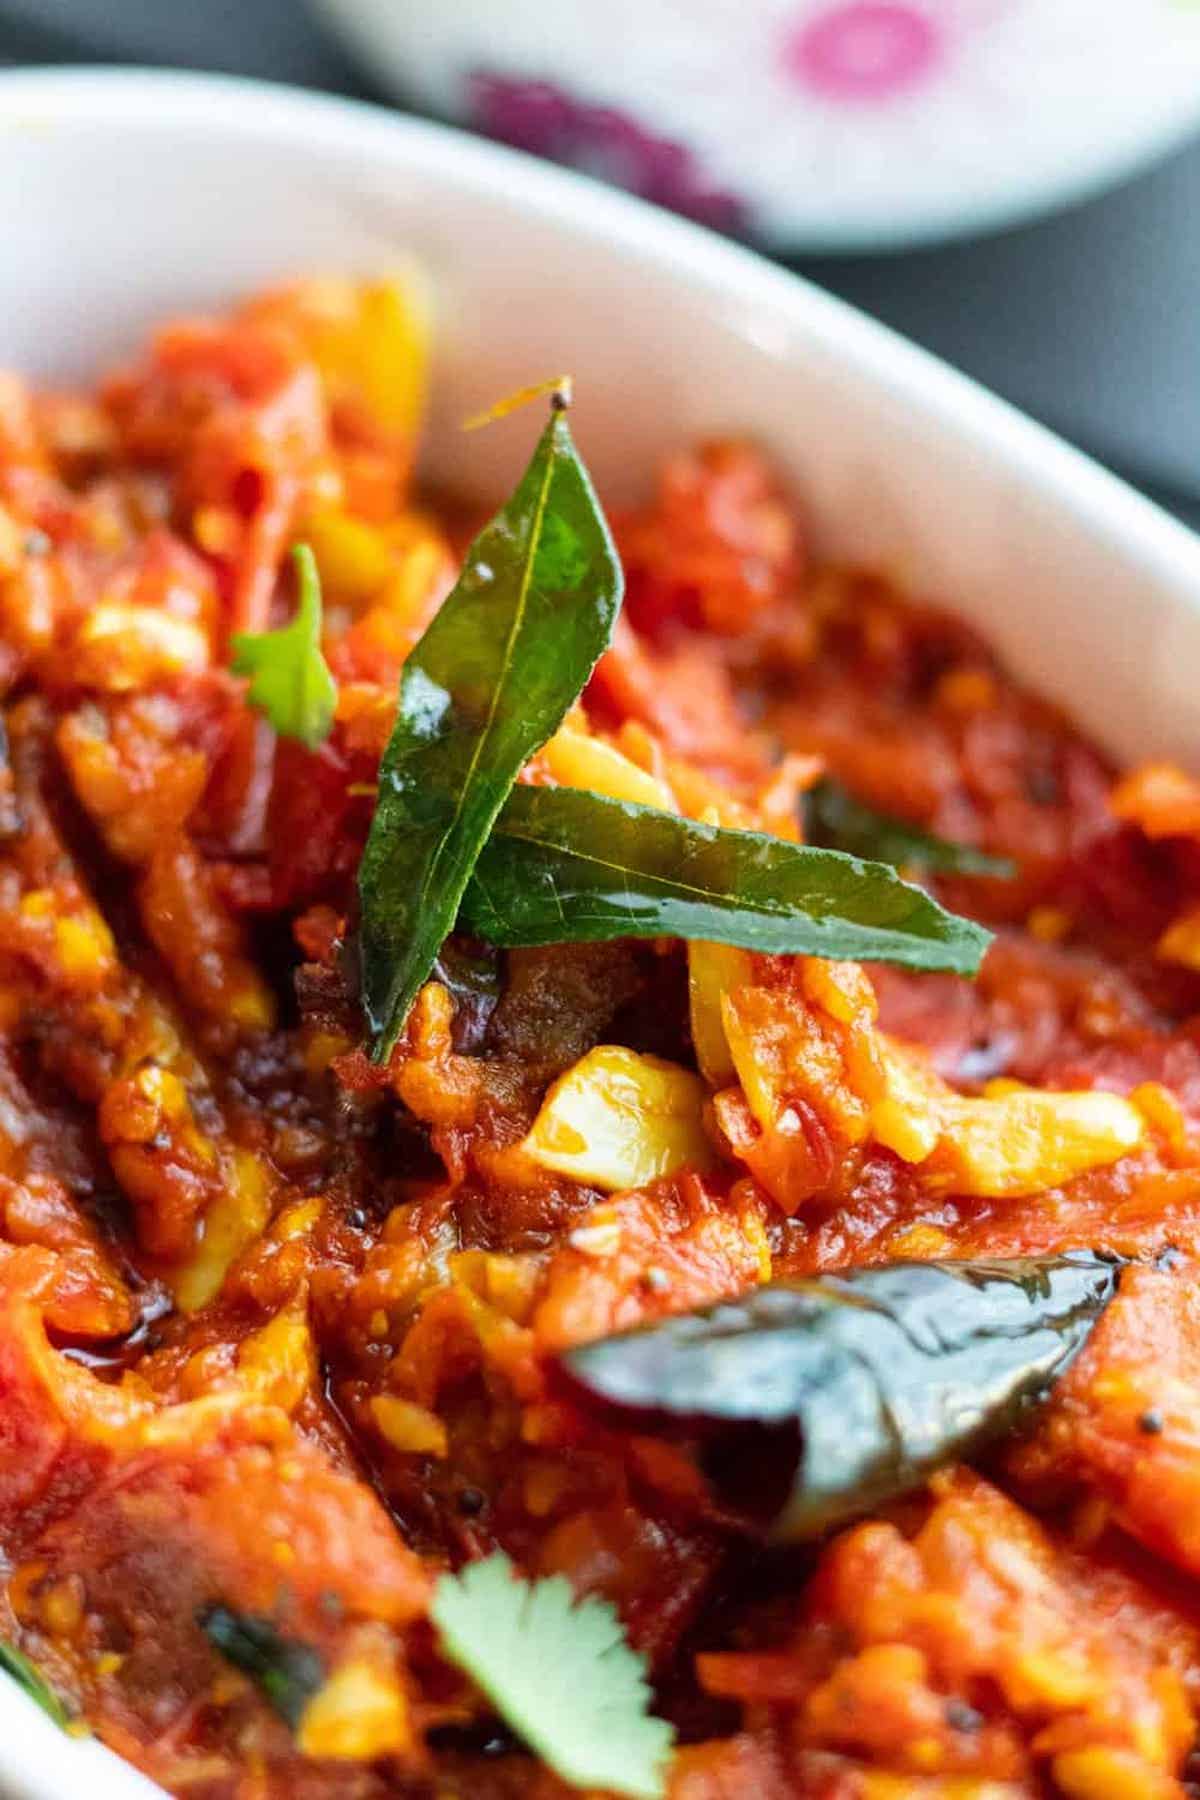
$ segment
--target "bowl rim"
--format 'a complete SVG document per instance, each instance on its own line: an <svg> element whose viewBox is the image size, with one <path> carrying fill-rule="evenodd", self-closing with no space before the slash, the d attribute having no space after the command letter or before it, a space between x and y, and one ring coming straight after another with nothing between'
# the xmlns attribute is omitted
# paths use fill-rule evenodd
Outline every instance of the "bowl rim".
<svg viewBox="0 0 1200 1800"><path fill-rule="evenodd" d="M382 106L239 77L108 67L0 70L0 135L27 130L36 137L56 130L193 132L227 143L293 145L309 162L326 150L366 156L484 200L498 191L572 237L601 244L608 253L745 309L746 317L801 327L806 355L827 353L858 372L865 383L916 409L969 452L978 449L991 468L1044 495L1128 565L1173 591L1180 603L1200 613L1200 537L1115 476L970 378L805 279L724 238L587 178L449 127L395 114ZM102 1800L130 1800L156 1791L137 1772L90 1745L70 1747L12 1684L0 1681L0 1787L21 1800L50 1800L67 1789L67 1756Z"/></svg>
<svg viewBox="0 0 1200 1800"><path fill-rule="evenodd" d="M771 261L759 252L595 179L455 127L402 114L383 104L239 76L123 66L59 66L0 70L0 133L80 128L184 130L247 143L294 143L303 156L355 148L484 198L498 190L551 225L718 297L743 301L749 313L802 325L809 346L859 370L866 381L912 406L1013 475L1052 497L1086 528L1135 557L1149 574L1192 589L1200 606L1200 535L1089 456L967 374L805 277Z"/></svg>

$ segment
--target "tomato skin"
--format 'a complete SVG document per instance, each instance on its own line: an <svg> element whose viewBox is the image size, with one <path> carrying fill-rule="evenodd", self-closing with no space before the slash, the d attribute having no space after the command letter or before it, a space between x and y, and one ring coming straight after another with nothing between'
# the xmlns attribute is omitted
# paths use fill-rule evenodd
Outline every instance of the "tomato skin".
<svg viewBox="0 0 1200 1800"><path fill-rule="evenodd" d="M298 744L282 741L276 746L276 761L267 828L273 908L299 908L344 893L346 881L355 868L370 815L361 797L349 792L355 774L355 760L330 742L311 752Z"/></svg>

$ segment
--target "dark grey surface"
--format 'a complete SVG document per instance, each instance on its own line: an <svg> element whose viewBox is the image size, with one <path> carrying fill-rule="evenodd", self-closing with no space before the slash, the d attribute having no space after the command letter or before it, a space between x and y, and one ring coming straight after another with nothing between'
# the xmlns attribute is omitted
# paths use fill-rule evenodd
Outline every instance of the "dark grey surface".
<svg viewBox="0 0 1200 1800"><path fill-rule="evenodd" d="M1200 497L1200 144L1194 144L1161 165L1086 205L992 238L884 258L808 264L807 272L930 347L1109 460L1143 472L1147 478Z"/></svg>
<svg viewBox="0 0 1200 1800"><path fill-rule="evenodd" d="M1066 434L1200 524L1200 149L1199 142L1105 196L1048 219L989 238L879 258L795 259L794 266L936 351ZM311 18L301 0L0 0L0 61L121 60L240 72L374 97L368 81Z"/></svg>
<svg viewBox="0 0 1200 1800"><path fill-rule="evenodd" d="M363 90L360 77L310 15L302 0L0 0L0 59L20 62L82 60L142 62L247 74L350 92Z"/></svg>

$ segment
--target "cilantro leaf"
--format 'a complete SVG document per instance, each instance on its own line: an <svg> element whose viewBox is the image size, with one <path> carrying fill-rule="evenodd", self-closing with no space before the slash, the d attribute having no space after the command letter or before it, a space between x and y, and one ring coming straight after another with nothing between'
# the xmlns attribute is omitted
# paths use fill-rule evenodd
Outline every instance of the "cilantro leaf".
<svg viewBox="0 0 1200 1800"><path fill-rule="evenodd" d="M455 1576L443 1576L436 1588L430 1612L445 1655L467 1672L517 1734L565 1781L584 1790L597 1788L637 1800L661 1800L673 1737L671 1726L648 1713L650 1694L643 1658L629 1647L613 1607L594 1596L577 1601L569 1582L561 1575L529 1583L516 1577L510 1560L498 1552Z"/></svg>
<svg viewBox="0 0 1200 1800"><path fill-rule="evenodd" d="M321 651L322 602L319 575L311 547L299 543L292 549L298 588L297 613L287 626L259 634L236 634L232 640L232 672L251 677L247 698L266 715L278 735L296 739L312 750L327 737L332 725L337 695L336 685Z"/></svg>
<svg viewBox="0 0 1200 1800"><path fill-rule="evenodd" d="M65 1729L69 1723L68 1713L31 1660L9 1643L0 1641L0 1670L12 1678L17 1684L59 1728Z"/></svg>

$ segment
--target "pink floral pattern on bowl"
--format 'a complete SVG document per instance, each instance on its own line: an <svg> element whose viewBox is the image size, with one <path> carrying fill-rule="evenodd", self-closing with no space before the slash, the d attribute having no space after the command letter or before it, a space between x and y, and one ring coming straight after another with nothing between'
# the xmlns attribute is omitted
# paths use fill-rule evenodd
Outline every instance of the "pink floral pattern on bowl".
<svg viewBox="0 0 1200 1800"><path fill-rule="evenodd" d="M743 201L708 181L697 159L685 146L648 130L624 110L579 101L561 87L545 81L520 79L480 70L470 78L468 108L470 124L487 135L512 146L595 175L707 225L737 235L746 235L749 221Z"/></svg>
<svg viewBox="0 0 1200 1800"><path fill-rule="evenodd" d="M886 111L935 84L950 71L963 34L1023 0L795 0L782 6L774 34L764 34L756 57L748 40L742 73L754 80L771 71L777 95L791 111L815 107L840 112ZM596 103L557 80L483 67L470 74L466 84L466 122L497 140L600 177L709 226L742 237L757 236L755 207L729 184L712 176L705 167L702 132L694 145L645 122L628 107Z"/></svg>
<svg viewBox="0 0 1200 1800"><path fill-rule="evenodd" d="M312 0L338 18L407 100L528 151L592 172L707 224L786 249L880 248L1010 223L1118 178L1200 125L1200 0L737 0L437 0Z"/></svg>
<svg viewBox="0 0 1200 1800"><path fill-rule="evenodd" d="M796 84L829 101L856 104L884 102L918 87L940 67L945 46L943 26L929 8L899 0L844 0L811 17L805 17L783 38L783 63Z"/></svg>

